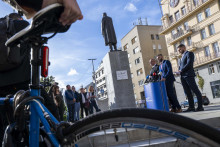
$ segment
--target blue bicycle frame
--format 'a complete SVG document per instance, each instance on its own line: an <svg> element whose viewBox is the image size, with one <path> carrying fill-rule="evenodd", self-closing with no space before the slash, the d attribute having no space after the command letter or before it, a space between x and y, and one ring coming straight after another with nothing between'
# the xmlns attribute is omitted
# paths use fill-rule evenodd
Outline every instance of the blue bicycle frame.
<svg viewBox="0 0 220 147"><path fill-rule="evenodd" d="M61 146L60 145L54 134L51 132L51 128L48 122L44 116L43 111L47 113L49 113L48 114L53 122L57 125L61 124L58 121L40 101L34 99L29 103L30 107L30 118L29 137L29 146L32 147L39 147L39 138L40 122L40 120L43 125L43 128L52 142L53 146L57 147ZM30 96L40 96L39 75L40 74L39 71L40 64L32 64L32 83L30 87ZM39 61L41 45L37 45L32 44L32 63L36 63ZM4 102L5 98L0 98L0 105L4 105ZM10 104L13 104L13 98L10 99Z"/></svg>

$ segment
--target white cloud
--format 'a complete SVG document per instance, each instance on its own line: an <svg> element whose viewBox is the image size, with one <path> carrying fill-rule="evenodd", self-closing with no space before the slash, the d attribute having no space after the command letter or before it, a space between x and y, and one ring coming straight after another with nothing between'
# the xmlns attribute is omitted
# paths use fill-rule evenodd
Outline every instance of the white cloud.
<svg viewBox="0 0 220 147"><path fill-rule="evenodd" d="M124 10L131 11L129 12L133 12L137 11L137 8L136 7L133 3L129 3L125 6Z"/></svg>
<svg viewBox="0 0 220 147"><path fill-rule="evenodd" d="M67 75L69 76L78 75L77 71L76 70L71 68Z"/></svg>

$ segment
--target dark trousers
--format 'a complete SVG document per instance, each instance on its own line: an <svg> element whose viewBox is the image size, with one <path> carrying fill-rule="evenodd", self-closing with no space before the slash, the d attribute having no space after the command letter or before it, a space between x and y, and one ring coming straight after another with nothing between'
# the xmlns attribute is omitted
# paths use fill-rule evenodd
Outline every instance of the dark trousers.
<svg viewBox="0 0 220 147"><path fill-rule="evenodd" d="M198 88L197 83L196 85L195 78L193 77L181 77L181 82L184 89L186 95L188 99L189 104L189 108L194 108L194 101L193 96L191 91L193 91L197 97L198 103L198 107L200 108L204 107L202 105L202 95L199 89Z"/></svg>
<svg viewBox="0 0 220 147"><path fill-rule="evenodd" d="M85 106L85 103L81 103L80 105L81 109L80 112L81 110L81 118L84 118L84 110L87 117L88 115L88 110Z"/></svg>
<svg viewBox="0 0 220 147"><path fill-rule="evenodd" d="M170 81L166 80L165 82L167 94L168 97L171 105L173 109L180 109L181 107L178 101L174 91L174 86L173 88L174 81Z"/></svg>
<svg viewBox="0 0 220 147"><path fill-rule="evenodd" d="M99 112L100 110L97 105L96 101L94 100L90 100L91 104L90 102L90 114L93 114L93 106L96 110L96 112Z"/></svg>
<svg viewBox="0 0 220 147"><path fill-rule="evenodd" d="M75 104L69 104L67 105L68 109L68 121L70 122L74 122L74 116L75 108Z"/></svg>
<svg viewBox="0 0 220 147"><path fill-rule="evenodd" d="M65 109L63 106L59 106L61 107L58 107L59 115L59 121L63 121L63 117Z"/></svg>

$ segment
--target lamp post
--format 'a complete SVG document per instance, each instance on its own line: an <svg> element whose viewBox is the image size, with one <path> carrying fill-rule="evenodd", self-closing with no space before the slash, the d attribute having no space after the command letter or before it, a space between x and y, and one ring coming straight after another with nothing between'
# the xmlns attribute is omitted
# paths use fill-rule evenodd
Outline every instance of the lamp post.
<svg viewBox="0 0 220 147"><path fill-rule="evenodd" d="M95 88L94 86L95 92L96 97L97 95L97 86L96 88L97 84L96 86L96 80L94 66L94 62L93 61L97 59L87 59L92 61L93 71L93 75L95 83Z"/></svg>

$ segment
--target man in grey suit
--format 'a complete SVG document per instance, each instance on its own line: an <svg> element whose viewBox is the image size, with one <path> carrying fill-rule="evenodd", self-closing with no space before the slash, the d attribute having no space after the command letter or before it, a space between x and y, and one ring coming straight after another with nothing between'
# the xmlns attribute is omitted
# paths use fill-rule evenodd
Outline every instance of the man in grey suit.
<svg viewBox="0 0 220 147"><path fill-rule="evenodd" d="M185 111L183 112L200 111L204 111L204 109L202 103L202 95L195 81L195 73L193 67L194 57L194 53L192 52L187 51L185 45L181 44L178 47L178 51L179 51L181 55L182 53L182 57L180 61L179 70L181 77L181 82L185 92L188 98L189 104L189 108ZM195 109L194 105L194 101L193 96L191 91L193 91L197 97L198 103L198 108Z"/></svg>

